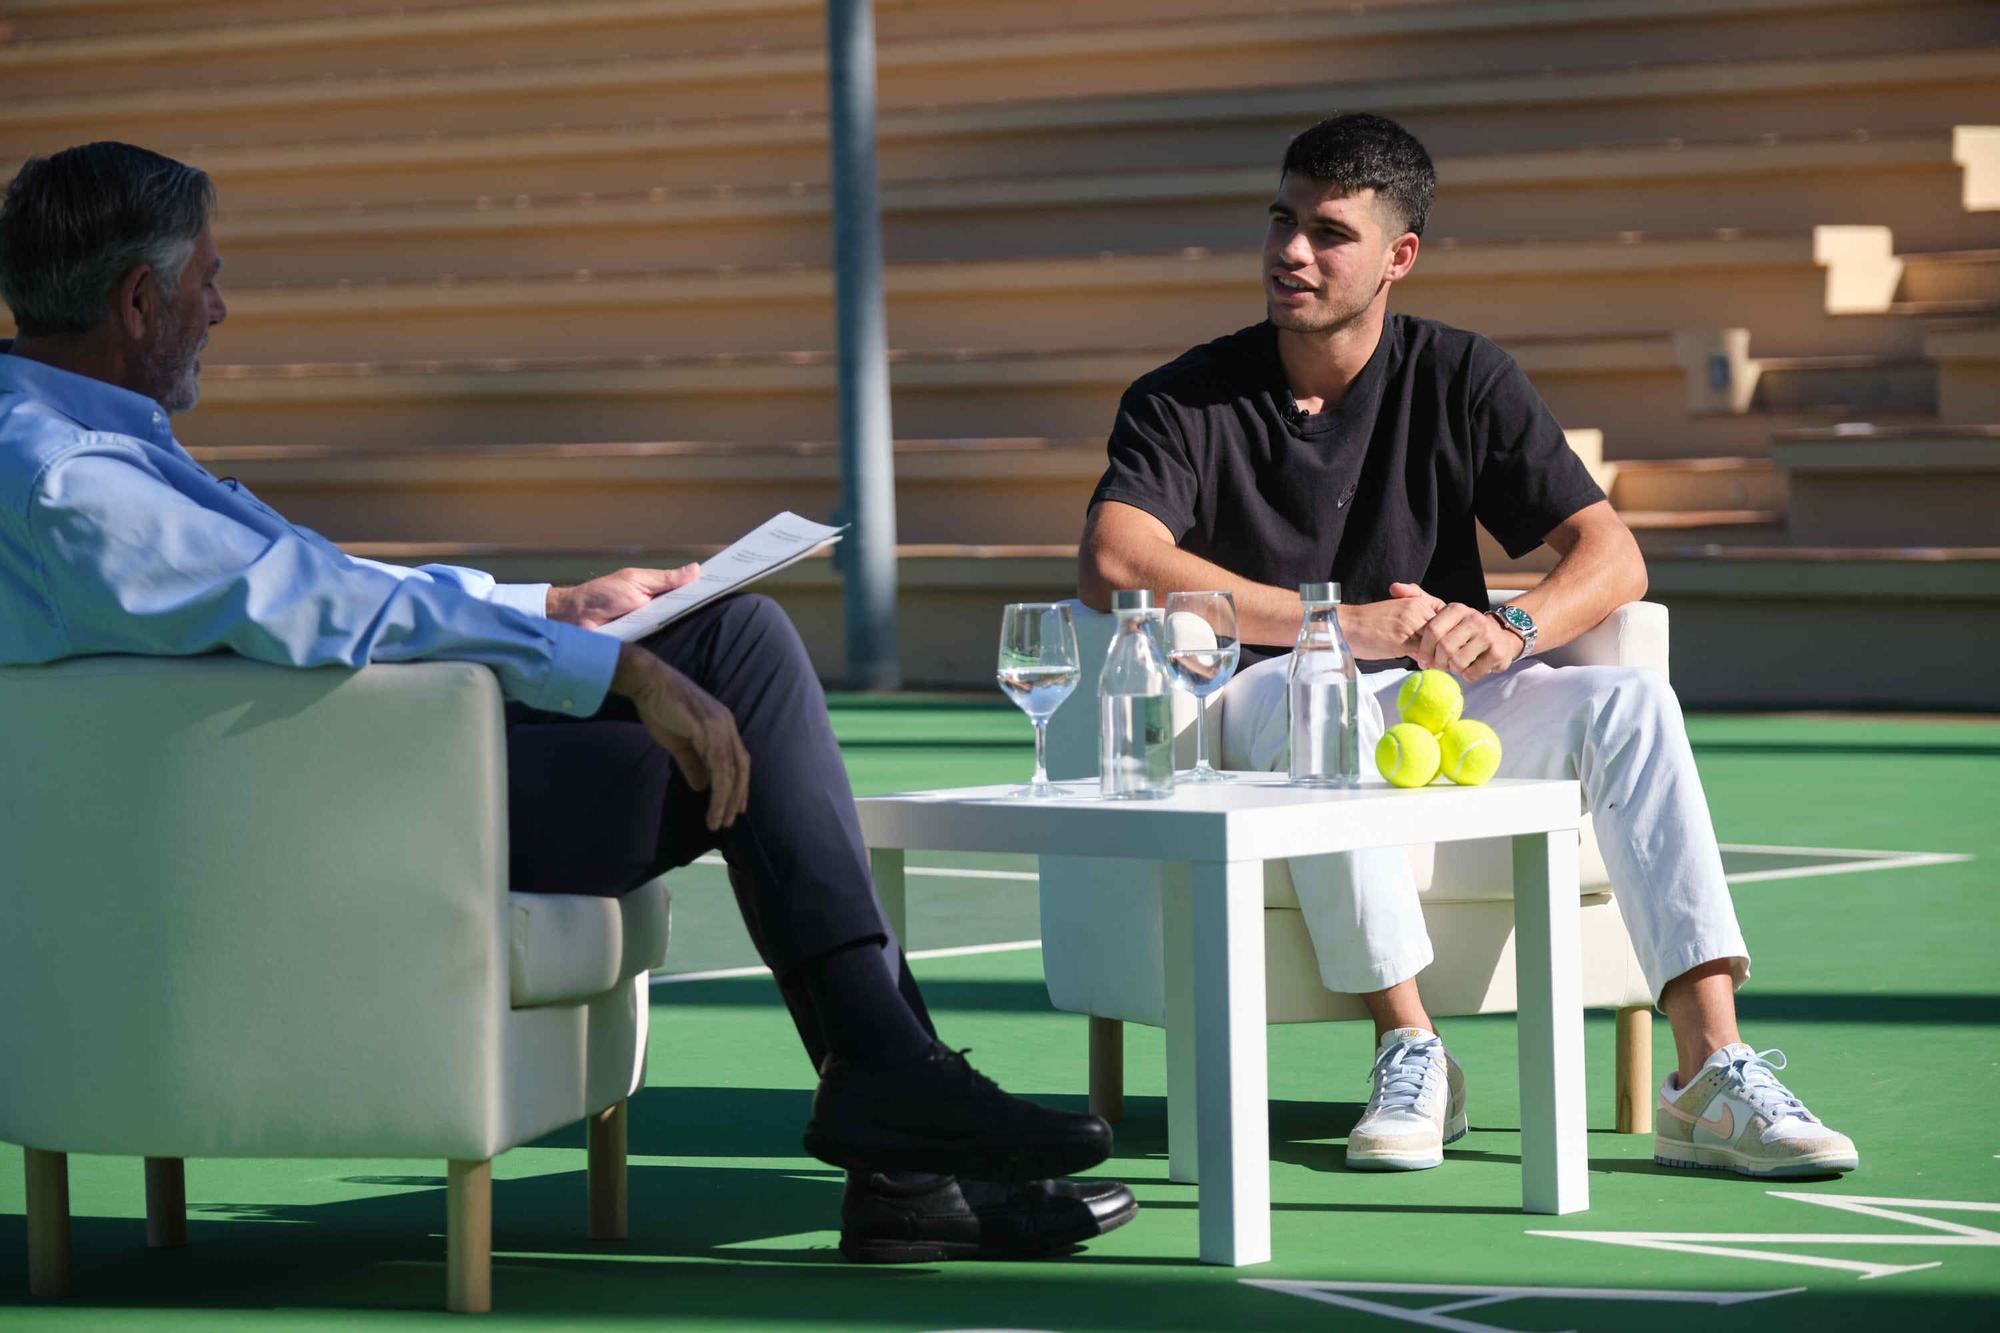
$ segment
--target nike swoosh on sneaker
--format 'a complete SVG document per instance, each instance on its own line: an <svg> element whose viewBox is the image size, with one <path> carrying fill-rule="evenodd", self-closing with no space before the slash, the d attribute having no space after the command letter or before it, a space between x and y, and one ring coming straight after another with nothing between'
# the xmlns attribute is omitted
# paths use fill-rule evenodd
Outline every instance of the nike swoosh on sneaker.
<svg viewBox="0 0 2000 1333"><path fill-rule="evenodd" d="M1736 1131L1736 1124L1732 1107L1723 1101L1720 1116L1712 1117L1705 1114L1694 1121L1696 1128L1704 1129L1716 1135L1725 1142L1733 1141Z"/></svg>
<svg viewBox="0 0 2000 1333"><path fill-rule="evenodd" d="M1692 1127L1704 1128L1726 1141L1733 1140L1736 1129L1733 1108L1726 1102L1721 1102L1721 1116L1698 1116L1661 1097L1659 1104L1660 1111Z"/></svg>

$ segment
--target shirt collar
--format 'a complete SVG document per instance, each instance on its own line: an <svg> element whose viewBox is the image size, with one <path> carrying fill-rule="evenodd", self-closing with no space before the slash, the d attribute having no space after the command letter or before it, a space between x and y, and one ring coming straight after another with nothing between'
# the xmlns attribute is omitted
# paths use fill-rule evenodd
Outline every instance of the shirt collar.
<svg viewBox="0 0 2000 1333"><path fill-rule="evenodd" d="M19 392L58 411L87 430L109 432L143 439L165 446L174 441L168 415L153 399L115 385L11 354L12 340L0 340L0 393Z"/></svg>

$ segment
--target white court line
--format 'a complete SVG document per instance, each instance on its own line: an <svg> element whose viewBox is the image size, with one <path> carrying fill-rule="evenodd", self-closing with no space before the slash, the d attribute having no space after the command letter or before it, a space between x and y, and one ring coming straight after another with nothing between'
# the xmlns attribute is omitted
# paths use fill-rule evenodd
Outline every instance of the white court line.
<svg viewBox="0 0 2000 1333"><path fill-rule="evenodd" d="M1043 942L1039 939L950 947L909 952L906 956L912 961L942 958L990 954L1038 949ZM649 979L652 986L677 983L768 975L769 969L761 965L678 974L656 974Z"/></svg>
<svg viewBox="0 0 2000 1333"><path fill-rule="evenodd" d="M1862 860L1811 866L1800 866L1762 871L1752 871L1726 875L1726 881L1732 884L1799 878L1970 861L1974 857L1962 854L1925 853L1884 855L1879 853Z"/></svg>
<svg viewBox="0 0 2000 1333"><path fill-rule="evenodd" d="M1746 883L1962 862L1974 859L1966 854L1890 851L1747 844L1719 844L1721 851L1854 857L1853 862L1740 872L1726 876L1728 883ZM1036 872L941 867L907 867L906 876L954 879L1038 882ZM723 865L721 856L712 853L697 859L700 865Z"/></svg>
<svg viewBox="0 0 2000 1333"><path fill-rule="evenodd" d="M939 867L908 867L905 871L906 876L945 878L999 880L1021 882L1038 882L1039 876L1036 872ZM696 864L720 866L726 864L718 854L711 853L698 858Z"/></svg>
<svg viewBox="0 0 2000 1333"><path fill-rule="evenodd" d="M1839 855L1865 859L1888 859L1906 856L1935 856L1963 860L1972 858L1956 854L1888 850L1753 844L1719 844L1720 850L1787 854L1824 855Z"/></svg>

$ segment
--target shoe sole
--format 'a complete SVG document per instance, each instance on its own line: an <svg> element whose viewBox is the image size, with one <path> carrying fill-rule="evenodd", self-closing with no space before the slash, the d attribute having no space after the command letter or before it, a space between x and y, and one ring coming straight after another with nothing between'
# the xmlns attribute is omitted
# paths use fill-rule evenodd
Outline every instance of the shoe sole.
<svg viewBox="0 0 2000 1333"><path fill-rule="evenodd" d="M965 1178L1015 1184L1073 1175L1099 1165L1110 1157L1110 1143L1102 1141L995 1146L942 1143L911 1146L906 1139L892 1144L834 1137L809 1127L804 1136L804 1149L818 1160L848 1169L910 1171L955 1175Z"/></svg>
<svg viewBox="0 0 2000 1333"><path fill-rule="evenodd" d="M1346 1164L1349 1169L1368 1171L1407 1171L1431 1169L1441 1165L1443 1161L1442 1148L1458 1141L1467 1135L1468 1120L1462 1115L1447 1124L1447 1132L1437 1152L1418 1156L1385 1152L1367 1153L1357 1156L1350 1147L1346 1157Z"/></svg>
<svg viewBox="0 0 2000 1333"><path fill-rule="evenodd" d="M1018 1249L991 1247L973 1243L874 1238L852 1239L843 1235L839 1246L841 1254L851 1262L877 1264L933 1263L968 1260L1000 1260L1045 1257L1074 1250L1081 1244L1125 1225L1138 1214L1136 1199L1120 1211L1067 1234L1049 1235L1041 1245Z"/></svg>
<svg viewBox="0 0 2000 1333"><path fill-rule="evenodd" d="M1788 1159L1780 1164L1764 1167L1744 1160L1732 1150L1721 1148L1693 1147L1689 1157L1677 1151L1661 1152L1656 1144L1654 1159L1657 1164L1676 1169L1727 1172L1753 1178L1782 1178L1846 1173L1858 1169L1858 1155L1833 1153L1811 1158Z"/></svg>

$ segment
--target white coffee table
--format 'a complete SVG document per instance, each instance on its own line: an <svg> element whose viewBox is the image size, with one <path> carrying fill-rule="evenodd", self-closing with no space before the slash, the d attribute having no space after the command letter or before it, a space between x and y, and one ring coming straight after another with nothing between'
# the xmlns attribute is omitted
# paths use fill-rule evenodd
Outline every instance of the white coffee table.
<svg viewBox="0 0 2000 1333"><path fill-rule="evenodd" d="M1524 1210L1563 1215L1588 1208L1577 867L1580 793L1574 781L1497 780L1477 789L1443 786L1405 791L1376 784L1342 792L1296 787L1274 774L1242 774L1236 783L1181 787L1167 800L1141 802L1097 800L1095 781L1063 783L1067 798L1037 801L1012 798L1013 786L928 791L868 798L857 801L879 895L900 937L904 934L904 855L916 850L1106 857L1186 864L1188 873L1168 876L1163 905L1166 975L1170 1145L1193 1126L1193 1168L1171 1174L1199 1181L1200 1259L1223 1266L1259 1263L1271 1258L1262 863L1266 860L1415 843L1507 836L1513 840Z"/></svg>

